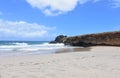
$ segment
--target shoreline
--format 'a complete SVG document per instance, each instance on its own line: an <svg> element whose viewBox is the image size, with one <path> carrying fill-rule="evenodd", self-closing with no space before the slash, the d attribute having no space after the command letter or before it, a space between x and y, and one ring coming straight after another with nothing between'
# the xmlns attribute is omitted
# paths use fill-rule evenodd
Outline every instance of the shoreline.
<svg viewBox="0 0 120 78"><path fill-rule="evenodd" d="M5 57L0 57L0 74L1 78L120 78L120 47L101 46L96 46L94 47L90 47L91 49L90 51L68 52L70 53L60 53L45 55L35 55L23 56Z"/></svg>
<svg viewBox="0 0 120 78"><path fill-rule="evenodd" d="M17 56L23 56L36 55L46 55L59 53L63 53L76 52L86 51L90 51L91 48L87 47L78 47L68 46L64 46L64 47L56 49L52 48L54 49L41 49L37 51L30 51L32 50L24 51L18 51L20 50L16 51L18 50L12 51L7 50L9 51L0 51L0 57L3 56L3 57L6 56L4 57L10 56L14 56L12 57Z"/></svg>

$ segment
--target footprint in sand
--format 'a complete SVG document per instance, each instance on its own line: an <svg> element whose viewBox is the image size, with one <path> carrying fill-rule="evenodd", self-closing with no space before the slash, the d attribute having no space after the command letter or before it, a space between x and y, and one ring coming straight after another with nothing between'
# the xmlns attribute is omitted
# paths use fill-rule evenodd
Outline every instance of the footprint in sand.
<svg viewBox="0 0 120 78"><path fill-rule="evenodd" d="M34 63L34 65L39 65L39 63Z"/></svg>
<svg viewBox="0 0 120 78"><path fill-rule="evenodd" d="M23 66L26 64L22 62L18 65Z"/></svg>

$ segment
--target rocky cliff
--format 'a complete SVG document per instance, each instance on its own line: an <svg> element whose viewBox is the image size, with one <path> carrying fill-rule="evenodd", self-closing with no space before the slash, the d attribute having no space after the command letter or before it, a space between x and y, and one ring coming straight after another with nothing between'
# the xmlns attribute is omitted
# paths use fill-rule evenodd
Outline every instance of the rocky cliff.
<svg viewBox="0 0 120 78"><path fill-rule="evenodd" d="M107 32L94 34L90 34L77 36L69 37L64 37L59 40L61 42L67 45L78 46L88 47L89 46L103 45L112 46L120 46L120 31L115 31L117 32ZM57 41L58 40L54 41L57 42Z"/></svg>
<svg viewBox="0 0 120 78"><path fill-rule="evenodd" d="M67 38L67 36L61 35L58 36L54 39L56 40L49 42L52 43L63 43L63 40Z"/></svg>

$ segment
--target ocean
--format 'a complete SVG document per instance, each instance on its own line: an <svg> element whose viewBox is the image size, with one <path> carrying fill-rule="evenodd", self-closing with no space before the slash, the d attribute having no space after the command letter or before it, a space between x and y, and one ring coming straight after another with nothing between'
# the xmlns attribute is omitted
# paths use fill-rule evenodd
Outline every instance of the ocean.
<svg viewBox="0 0 120 78"><path fill-rule="evenodd" d="M49 44L49 42L47 41L0 41L0 56L12 56L27 55L31 55L46 54L51 54L55 53L60 49L66 48L69 46L65 46L65 45L61 43L53 44Z"/></svg>

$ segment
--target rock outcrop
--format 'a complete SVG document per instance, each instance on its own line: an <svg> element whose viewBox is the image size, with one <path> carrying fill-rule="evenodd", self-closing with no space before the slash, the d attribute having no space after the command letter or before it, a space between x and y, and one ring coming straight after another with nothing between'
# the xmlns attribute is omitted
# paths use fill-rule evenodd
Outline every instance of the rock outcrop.
<svg viewBox="0 0 120 78"><path fill-rule="evenodd" d="M90 46L102 45L111 46L120 46L120 31L115 31L117 32L107 32L103 33L93 34L84 35L80 36L68 37L64 39L63 38L63 43L68 44L66 45L79 46L87 47Z"/></svg>
<svg viewBox="0 0 120 78"><path fill-rule="evenodd" d="M55 40L50 42L51 43L63 43L65 37L66 39L67 37L68 36L60 35L56 37Z"/></svg>

